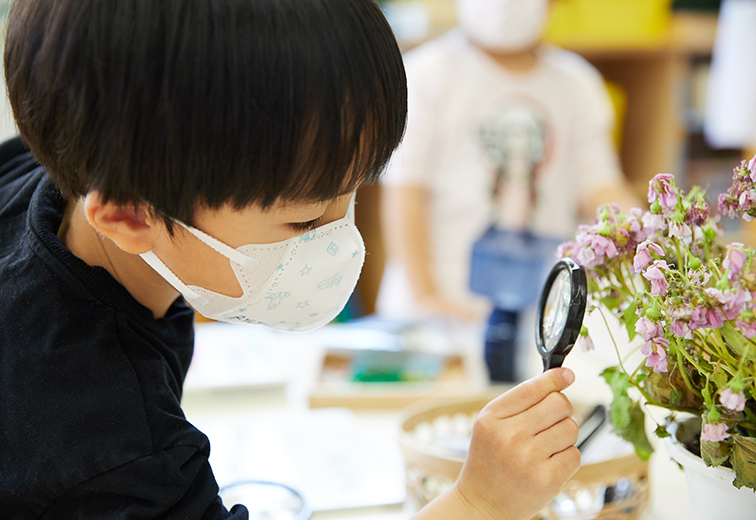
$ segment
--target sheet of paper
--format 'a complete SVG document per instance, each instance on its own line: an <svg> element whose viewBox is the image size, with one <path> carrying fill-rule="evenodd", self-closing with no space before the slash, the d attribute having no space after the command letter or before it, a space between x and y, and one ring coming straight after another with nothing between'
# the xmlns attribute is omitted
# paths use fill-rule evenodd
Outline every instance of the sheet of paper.
<svg viewBox="0 0 756 520"><path fill-rule="evenodd" d="M276 346L277 337L274 333L261 327L221 323L203 323L195 326L195 353L183 387L185 393L231 389L260 389L283 388L288 378L287 366Z"/></svg>
<svg viewBox="0 0 756 520"><path fill-rule="evenodd" d="M351 411L335 408L296 412L257 413L195 423L211 440L210 462L220 487L243 480L254 479L281 482L300 491L314 511L327 511L385 505L400 504L405 500L404 469L393 425L367 427L359 422Z"/></svg>

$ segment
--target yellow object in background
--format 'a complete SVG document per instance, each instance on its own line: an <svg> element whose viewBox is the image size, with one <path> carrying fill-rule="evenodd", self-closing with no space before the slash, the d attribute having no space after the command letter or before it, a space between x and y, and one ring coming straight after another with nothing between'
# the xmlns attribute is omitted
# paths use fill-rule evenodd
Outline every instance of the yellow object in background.
<svg viewBox="0 0 756 520"><path fill-rule="evenodd" d="M605 81L605 85L612 103L615 115L615 127L613 133L613 140L618 154L621 150L625 115L627 104L627 95L625 90L620 84L613 82Z"/></svg>
<svg viewBox="0 0 756 520"><path fill-rule="evenodd" d="M549 23L545 35L546 40L557 45L623 45L654 46L666 37L670 22L672 0L556 0L551 7Z"/></svg>

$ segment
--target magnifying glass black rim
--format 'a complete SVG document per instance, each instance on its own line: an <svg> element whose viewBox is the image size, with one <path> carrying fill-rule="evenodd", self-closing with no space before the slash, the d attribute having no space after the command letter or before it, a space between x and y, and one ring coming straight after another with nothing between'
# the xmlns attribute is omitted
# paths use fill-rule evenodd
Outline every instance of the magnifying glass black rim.
<svg viewBox="0 0 756 520"><path fill-rule="evenodd" d="M565 357L571 350L580 332L585 311L587 296L587 281L584 269L570 258L564 258L555 264L548 276L541 295L537 312L536 329L537 348L544 361L544 368L547 369L561 365ZM545 306L553 284L558 276L562 271L567 271L570 276L570 286L571 290L569 307L566 321L561 335L556 345L552 350L548 350L544 341L542 323Z"/></svg>

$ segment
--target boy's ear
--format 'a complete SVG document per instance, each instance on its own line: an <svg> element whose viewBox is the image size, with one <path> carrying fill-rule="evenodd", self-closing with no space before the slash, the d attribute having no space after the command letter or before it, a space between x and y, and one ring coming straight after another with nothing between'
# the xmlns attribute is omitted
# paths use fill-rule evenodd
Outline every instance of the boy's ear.
<svg viewBox="0 0 756 520"><path fill-rule="evenodd" d="M149 252L165 227L162 222L151 217L147 207L141 204L135 206L129 205L123 206L110 202L104 203L98 191L88 193L85 198L84 205L87 220L94 229L110 239L122 250L131 254L140 254Z"/></svg>

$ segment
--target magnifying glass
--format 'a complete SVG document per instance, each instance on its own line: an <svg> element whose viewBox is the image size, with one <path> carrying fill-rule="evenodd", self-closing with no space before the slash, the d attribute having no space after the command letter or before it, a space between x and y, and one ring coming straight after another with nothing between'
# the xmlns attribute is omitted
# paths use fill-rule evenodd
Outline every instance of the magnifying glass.
<svg viewBox="0 0 756 520"><path fill-rule="evenodd" d="M587 298L587 282L585 270L570 258L563 258L553 267L542 291L538 308L536 326L536 345L544 364L544 371L561 366L566 356L571 350L580 332L585 311Z"/></svg>

